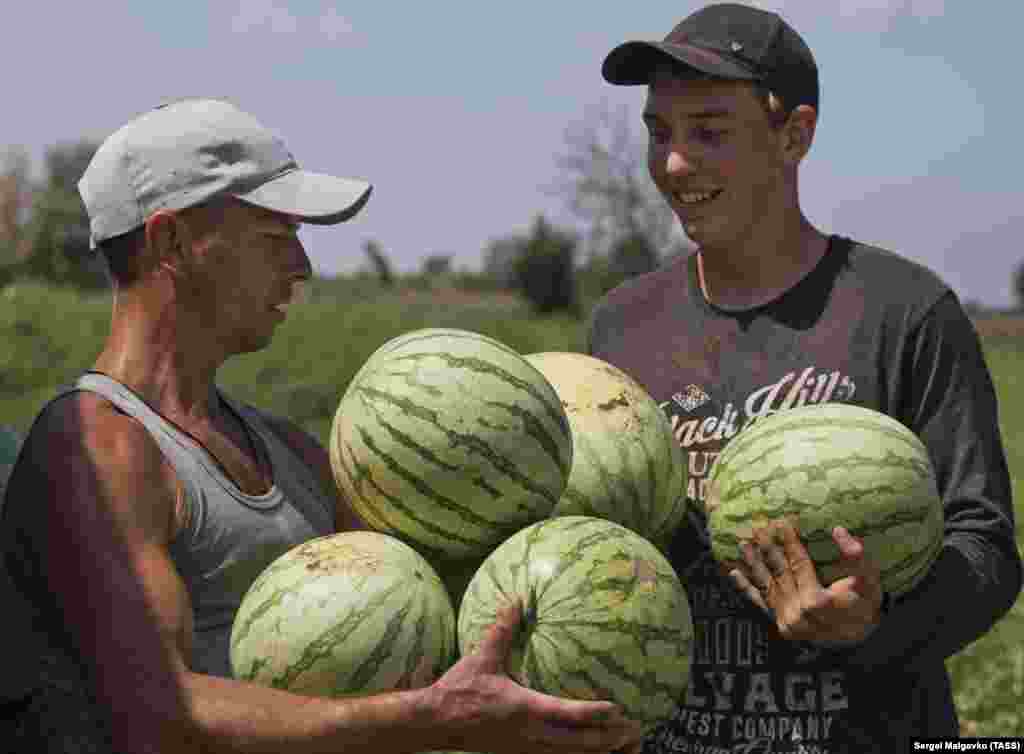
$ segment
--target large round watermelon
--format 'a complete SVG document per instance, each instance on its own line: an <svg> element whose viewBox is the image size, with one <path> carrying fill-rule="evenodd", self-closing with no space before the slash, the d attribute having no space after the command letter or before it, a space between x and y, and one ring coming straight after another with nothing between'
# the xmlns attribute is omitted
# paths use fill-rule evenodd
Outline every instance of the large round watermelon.
<svg viewBox="0 0 1024 754"><path fill-rule="evenodd" d="M522 355L498 341L476 333L451 329L424 329L393 338L373 353L350 383L337 408L330 439L330 458L338 486L370 528L397 536L425 553L452 559L482 557L513 532L548 515L564 491L572 461L572 441L567 416L552 386Z"/></svg>
<svg viewBox="0 0 1024 754"><path fill-rule="evenodd" d="M337 697L427 686L441 676L456 657L455 613L440 578L419 553L395 538L377 532L361 531L329 535L299 545L272 562L249 588L236 615L230 639L230 659L235 678L307 695Z"/></svg>
<svg viewBox="0 0 1024 754"><path fill-rule="evenodd" d="M574 449L572 466L567 487L551 515L584 515L600 517L620 523L652 541L664 541L682 520L686 510L686 467L682 452L666 416L651 396L625 372L602 360L581 353L543 352L526 357L551 383L565 408L571 428Z"/></svg>
<svg viewBox="0 0 1024 754"><path fill-rule="evenodd" d="M830 533L835 526L842 526L864 541L866 553L881 569L883 587L895 596L910 590L925 575L941 548L944 522L942 506L928 452L918 437L900 422L875 410L846 404L830 403L795 408L768 416L734 438L719 456L709 477L708 524L714 554L720 562L741 561L740 541L750 538L753 529L775 519L788 518L796 523L823 585L834 582L840 575L836 567L841 557Z"/></svg>
<svg viewBox="0 0 1024 754"><path fill-rule="evenodd" d="M579 699L602 699L620 703L631 717L650 727L670 716L687 685L690 670L693 627L686 593L673 568L654 545L620 524L593 517L563 515L528 526L499 546L487 559L470 582L458 614L459 647L463 655L472 652L495 619L500 603L518 597L524 606L523 623L506 667L510 675L525 686L553 695Z"/></svg>

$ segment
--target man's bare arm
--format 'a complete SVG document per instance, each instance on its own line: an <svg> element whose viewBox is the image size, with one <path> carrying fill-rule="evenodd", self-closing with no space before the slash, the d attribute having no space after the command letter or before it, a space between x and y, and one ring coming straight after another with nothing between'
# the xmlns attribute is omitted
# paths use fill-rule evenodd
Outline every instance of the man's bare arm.
<svg viewBox="0 0 1024 754"><path fill-rule="evenodd" d="M97 498L103 480L94 472L84 440L93 423L84 418L78 401L68 397L49 409L29 436L8 488L9 506L21 509L8 519L30 537L51 592L81 656L89 665L97 699L109 713L116 750L143 753L197 751L198 735L191 722L174 659L142 583L132 564L134 559L121 524Z"/></svg>
<svg viewBox="0 0 1024 754"><path fill-rule="evenodd" d="M125 663L126 647L134 649L137 634L151 637L149 654L137 655L132 671L106 672L104 697L115 701L115 727L127 730L132 724L142 683L144 695L173 692L181 702L168 710L161 739L175 743L191 740L195 750L246 752L418 752L451 748L496 752L604 752L637 739L638 729L617 719L613 705L555 699L521 688L502 673L503 657L514 630L516 615L507 616L483 655L464 659L433 687L355 699L333 700L300 696L251 684L194 673L187 668L192 629L190 599L167 551L175 526L175 487L173 475L154 442L137 422L105 406L99 398L84 394L66 402L49 426L63 429L40 437L42 458L60 458L59 471L34 479L35 498L43 497L50 523L46 537L60 533L45 559L52 591L65 609L67 625L94 666L102 671ZM95 543L109 543L114 534L124 546L94 554ZM134 597L123 598L126 579L136 582ZM110 640L130 625L134 633ZM151 667L159 671L152 680L145 676ZM86 598L81 584L91 584Z"/></svg>

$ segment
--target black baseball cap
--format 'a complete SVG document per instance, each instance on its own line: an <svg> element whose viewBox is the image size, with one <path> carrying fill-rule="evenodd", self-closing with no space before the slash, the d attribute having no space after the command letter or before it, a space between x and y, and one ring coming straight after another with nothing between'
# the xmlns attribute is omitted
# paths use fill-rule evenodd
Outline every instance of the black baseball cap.
<svg viewBox="0 0 1024 754"><path fill-rule="evenodd" d="M796 31L777 14L737 3L721 3L707 6L686 17L661 41L628 41L613 49L603 61L602 74L609 83L621 85L647 85L657 66L671 60L709 76L733 80L747 80L763 84L781 99L787 110L804 104L819 109L819 89L818 70L810 49Z"/></svg>

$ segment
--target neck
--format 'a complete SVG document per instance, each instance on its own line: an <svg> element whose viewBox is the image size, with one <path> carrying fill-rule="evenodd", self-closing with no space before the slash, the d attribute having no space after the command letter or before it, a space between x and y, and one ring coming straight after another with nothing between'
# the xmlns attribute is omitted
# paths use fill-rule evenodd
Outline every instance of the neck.
<svg viewBox="0 0 1024 754"><path fill-rule="evenodd" d="M827 237L813 227L799 209L792 212L776 215L782 219L775 223L759 223L749 233L722 246L702 245L697 252L698 274L702 293L708 301L720 307L730 309L745 309L759 306L776 298L797 283L817 264L827 249Z"/></svg>
<svg viewBox="0 0 1024 754"><path fill-rule="evenodd" d="M217 413L215 384L216 372L227 357L204 342L202 330L168 298L156 296L143 296L135 292L115 291L110 335L93 368L128 386L157 411L183 425L211 422Z"/></svg>

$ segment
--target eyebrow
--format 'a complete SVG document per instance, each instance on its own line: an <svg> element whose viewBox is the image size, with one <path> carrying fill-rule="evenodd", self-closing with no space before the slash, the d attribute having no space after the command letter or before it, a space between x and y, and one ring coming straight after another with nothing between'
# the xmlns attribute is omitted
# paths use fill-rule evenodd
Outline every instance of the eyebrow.
<svg viewBox="0 0 1024 754"><path fill-rule="evenodd" d="M687 114L686 118L697 120L720 118L734 116L734 111L724 108L710 108ZM643 120L649 120L660 119L661 116L654 112L645 110L642 116Z"/></svg>

